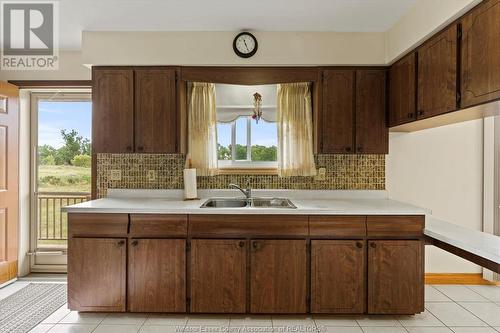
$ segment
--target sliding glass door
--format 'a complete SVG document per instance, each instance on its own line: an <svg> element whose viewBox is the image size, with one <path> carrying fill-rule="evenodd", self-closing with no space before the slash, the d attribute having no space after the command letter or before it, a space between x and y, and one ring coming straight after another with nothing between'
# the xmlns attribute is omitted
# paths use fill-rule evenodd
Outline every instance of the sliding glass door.
<svg viewBox="0 0 500 333"><path fill-rule="evenodd" d="M66 267L67 232L67 214L61 212L61 207L68 205L85 201L90 199L91 179L91 96L89 92L40 92L31 94L31 117L32 131L31 135L32 163L31 236L31 271L65 271Z"/></svg>

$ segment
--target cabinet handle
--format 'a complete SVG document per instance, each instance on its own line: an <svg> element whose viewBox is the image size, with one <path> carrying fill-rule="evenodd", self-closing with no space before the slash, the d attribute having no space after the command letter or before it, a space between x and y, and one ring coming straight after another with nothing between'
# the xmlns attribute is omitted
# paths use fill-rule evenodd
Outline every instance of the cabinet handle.
<svg viewBox="0 0 500 333"><path fill-rule="evenodd" d="M143 146L139 146L138 149L138 151L143 151L144 149L144 147Z"/></svg>
<svg viewBox="0 0 500 333"><path fill-rule="evenodd" d="M131 146L127 146L126 149L128 151L132 151L132 147Z"/></svg>
<svg viewBox="0 0 500 333"><path fill-rule="evenodd" d="M125 243L125 241L123 240L119 240L121 241L118 241L117 245L119 246L123 246Z"/></svg>
<svg viewBox="0 0 500 333"><path fill-rule="evenodd" d="M377 247L376 244L377 243L371 242L370 245L371 248L376 248Z"/></svg>
<svg viewBox="0 0 500 333"><path fill-rule="evenodd" d="M423 115L426 113L423 111L418 111L418 115L422 116Z"/></svg>
<svg viewBox="0 0 500 333"><path fill-rule="evenodd" d="M356 247L361 249L362 247L363 249L363 243L361 242L356 242Z"/></svg>
<svg viewBox="0 0 500 333"><path fill-rule="evenodd" d="M362 152L363 151L363 147L362 146L358 146L357 149L358 152Z"/></svg>
<svg viewBox="0 0 500 333"><path fill-rule="evenodd" d="M409 118L413 118L414 117L414 113L409 113Z"/></svg>
<svg viewBox="0 0 500 333"><path fill-rule="evenodd" d="M137 240L133 240L135 241L132 241L131 245L134 247L138 245L138 241Z"/></svg>
<svg viewBox="0 0 500 333"><path fill-rule="evenodd" d="M352 151L351 150L351 147L345 147L345 151L348 152Z"/></svg>
<svg viewBox="0 0 500 333"><path fill-rule="evenodd" d="M260 249L259 248L259 246L258 242L254 241L252 244L252 247L256 250Z"/></svg>
<svg viewBox="0 0 500 333"><path fill-rule="evenodd" d="M245 242L244 241L240 241L238 245L239 245L239 247L243 248L245 244Z"/></svg>

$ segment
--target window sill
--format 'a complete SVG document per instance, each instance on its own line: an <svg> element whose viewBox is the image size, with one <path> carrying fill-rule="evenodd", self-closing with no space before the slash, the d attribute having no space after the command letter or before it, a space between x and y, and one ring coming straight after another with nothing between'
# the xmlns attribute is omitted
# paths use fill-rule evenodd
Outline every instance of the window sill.
<svg viewBox="0 0 500 333"><path fill-rule="evenodd" d="M275 175L279 174L277 168L254 168L234 167L222 167L218 169L218 174L221 175L237 175L241 174L248 175Z"/></svg>

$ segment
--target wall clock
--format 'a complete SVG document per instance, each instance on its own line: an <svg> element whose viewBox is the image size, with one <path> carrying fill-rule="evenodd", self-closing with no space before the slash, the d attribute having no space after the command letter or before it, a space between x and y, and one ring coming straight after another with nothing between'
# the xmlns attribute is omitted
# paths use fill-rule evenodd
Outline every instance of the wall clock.
<svg viewBox="0 0 500 333"><path fill-rule="evenodd" d="M240 57L244 58L248 58L252 56L256 53L258 48L258 44L257 40L254 35L248 32L241 32L234 38L233 43L233 49L236 54Z"/></svg>

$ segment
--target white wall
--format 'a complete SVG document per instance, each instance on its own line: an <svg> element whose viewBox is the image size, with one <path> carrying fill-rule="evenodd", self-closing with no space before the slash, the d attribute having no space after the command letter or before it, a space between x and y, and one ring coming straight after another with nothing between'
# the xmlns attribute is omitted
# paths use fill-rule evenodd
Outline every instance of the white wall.
<svg viewBox="0 0 500 333"><path fill-rule="evenodd" d="M254 32L259 44L259 48L255 56L246 60L236 56L232 48L232 43L236 33L231 31L213 32L120 32L84 31L82 37L83 60L85 64L100 65L256 65L316 65L341 64L345 65L358 64L385 64L385 33L307 32L278 32L260 31Z"/></svg>
<svg viewBox="0 0 500 333"><path fill-rule="evenodd" d="M83 65L82 56L82 51L63 51L62 49L59 53L59 70L20 70L16 71L10 70L0 70L0 80L4 81L11 80L91 80L91 72L90 68Z"/></svg>
<svg viewBox="0 0 500 333"><path fill-rule="evenodd" d="M428 36L439 30L455 19L459 17L482 0L418 0L412 8L392 27L386 33L386 62L390 63L404 53L408 51L414 46L421 43Z"/></svg>
<svg viewBox="0 0 500 333"><path fill-rule="evenodd" d="M483 196L483 120L475 120L411 133L390 133L390 145L386 168L387 189L390 198L411 203L420 206L431 209L434 216L443 220L477 230L482 230ZM428 246L426 252L426 272L481 272L479 267L464 260L433 247Z"/></svg>

